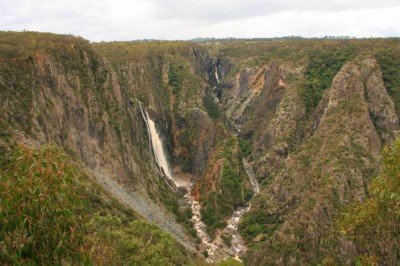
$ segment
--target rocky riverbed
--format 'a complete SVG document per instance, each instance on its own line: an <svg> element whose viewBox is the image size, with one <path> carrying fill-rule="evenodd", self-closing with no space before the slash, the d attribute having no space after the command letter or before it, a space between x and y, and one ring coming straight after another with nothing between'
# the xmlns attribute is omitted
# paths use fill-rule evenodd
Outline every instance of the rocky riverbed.
<svg viewBox="0 0 400 266"><path fill-rule="evenodd" d="M238 230L239 223L246 212L250 210L250 206L241 206L236 209L227 223L227 226L222 230L217 231L215 238L213 239L207 234L206 227L201 217L201 206L199 202L195 200L193 196L192 197L189 189L185 196L189 204L193 214L192 219L193 225L201 242L202 248L207 256L206 260L209 262L215 262L234 257L237 261L241 261L241 259L246 252L247 248ZM259 185L255 177L255 175L251 166L246 159L243 159L243 164L253 187L253 196L259 193ZM230 239L229 246L223 239Z"/></svg>

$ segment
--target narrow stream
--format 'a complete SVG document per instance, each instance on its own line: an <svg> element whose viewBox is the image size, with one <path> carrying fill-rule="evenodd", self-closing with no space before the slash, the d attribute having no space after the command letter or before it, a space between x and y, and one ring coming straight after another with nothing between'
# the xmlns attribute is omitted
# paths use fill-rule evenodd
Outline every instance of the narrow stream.
<svg viewBox="0 0 400 266"><path fill-rule="evenodd" d="M200 238L207 252L208 256L206 260L209 262L215 262L232 257L241 262L241 259L248 249L238 231L238 226L244 214L249 211L251 206L242 206L237 208L230 219L229 219L225 228L217 233L217 236L213 240L206 232L206 226L201 219L201 212L200 214L201 207L198 201L197 201L191 196L190 191L185 196L188 200L193 214L192 221L197 232L198 237ZM253 188L253 196L259 193L259 185L255 177L254 171L246 159L243 159L243 164ZM229 248L220 237L223 234L231 237L231 245Z"/></svg>
<svg viewBox="0 0 400 266"><path fill-rule="evenodd" d="M231 218L228 220L226 228L218 232L214 240L206 233L206 226L202 220L201 215L201 206L199 202L195 200L191 193L192 184L190 181L190 176L182 177L182 175L177 174L175 175L168 162L163 143L159 133L158 133L154 122L143 108L141 103L139 102L140 107L143 118L145 121L155 158L161 173L175 184L177 188L182 187L186 188L186 192L185 197L190 207L193 215L191 220L204 249L207 254L207 262L215 262L232 257L240 261L242 256L247 250L243 240L238 231L238 225L243 216L250 208L250 206L242 206L236 209ZM251 165L243 158L243 164L253 188L253 196L259 192L259 185L256 179ZM222 234L231 236L231 243L230 248L225 244L221 237Z"/></svg>
<svg viewBox="0 0 400 266"><path fill-rule="evenodd" d="M242 256L246 253L247 249L246 245L245 245L244 241L240 235L238 229L239 223L242 218L244 214L250 210L251 206L241 206L237 208L234 212L231 218L228 222L227 226L224 230L229 236L229 233L232 237L231 243L234 254L234 258L239 261L241 261ZM246 172L252 185L253 191L253 197L259 193L259 185L254 173L252 166L248 162L244 157L242 160Z"/></svg>
<svg viewBox="0 0 400 266"><path fill-rule="evenodd" d="M210 263L215 262L217 261L216 257L217 245L213 243L211 237L207 234L206 230L206 226L202 220L201 217L201 207L198 201L197 202L191 194L191 190L189 188L188 191L184 197L187 198L187 199L192 211L192 218L191 220L195 229L197 233L198 238L200 239L204 247L207 252L207 256L206 261Z"/></svg>

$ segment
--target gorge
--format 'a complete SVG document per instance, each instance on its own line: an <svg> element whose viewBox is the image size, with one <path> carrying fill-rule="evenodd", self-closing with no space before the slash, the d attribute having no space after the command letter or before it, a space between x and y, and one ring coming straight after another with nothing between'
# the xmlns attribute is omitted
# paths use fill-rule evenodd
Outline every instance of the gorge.
<svg viewBox="0 0 400 266"><path fill-rule="evenodd" d="M191 194L192 184L190 180L190 176L186 175L185 178L178 178L183 174L174 173L172 169L171 165L168 161L166 153L162 139L156 129L154 121L151 120L148 114L144 109L141 102L138 101L143 118L145 122L155 159L162 175L166 178L166 181L173 190L180 189L186 190L184 198L186 198L192 212L192 216L191 220L203 247L205 252L207 252L207 262L217 262L232 257L239 261L240 261L246 250L245 244L238 231L238 227L241 217L251 208L242 206L238 207L233 213L226 226L223 230L225 236L232 238L230 248L221 240L221 234L213 240L206 232L206 226L201 218L201 206L199 202L195 200ZM255 196L259 191L259 186L257 181L254 176L253 170L247 161L243 158L246 171L253 186L253 192ZM216 73L216 77L218 81L218 77ZM170 183L171 180L173 184Z"/></svg>
<svg viewBox="0 0 400 266"><path fill-rule="evenodd" d="M310 39L294 38L255 40L170 41L116 42L91 43L79 37L33 32L0 32L0 155L2 172L9 173L12 166L13 151L20 145L35 149L49 143L61 148L84 179L82 191L89 210L84 225L103 224L109 219L127 229L130 223L142 221L142 227L150 221L174 237L163 235L162 231L130 230L144 234L134 237L118 236L132 251L118 251L116 243L106 242L90 248L89 254L98 248L97 259L104 264L114 256L129 264L125 256L138 254L135 263L156 265L152 258L166 265L187 265L199 263L218 263L233 257L246 265L279 265L352 264L371 253L383 262L392 254L397 254L395 237L382 244L392 252L381 253L335 230L342 211L358 203L369 201L372 180L383 173L381 152L396 139L399 131L400 97L400 43L398 39ZM88 241L106 233L93 232ZM160 256L142 254L155 250ZM0 240L0 253L4 250Z"/></svg>

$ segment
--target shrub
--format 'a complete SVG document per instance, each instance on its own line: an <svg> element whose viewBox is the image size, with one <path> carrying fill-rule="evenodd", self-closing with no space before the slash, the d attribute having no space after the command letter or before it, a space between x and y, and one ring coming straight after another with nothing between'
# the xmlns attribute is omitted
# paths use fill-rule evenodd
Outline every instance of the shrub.
<svg viewBox="0 0 400 266"><path fill-rule="evenodd" d="M378 61L382 71L383 80L388 93L392 98L395 104L395 106L398 116L400 113L400 62L398 54L399 54L399 48L395 49L386 49L381 51L376 54L376 57Z"/></svg>
<svg viewBox="0 0 400 266"><path fill-rule="evenodd" d="M252 149L252 144L249 140L241 138L238 138L238 141L241 153L240 155L243 157L247 157L251 155Z"/></svg>
<svg viewBox="0 0 400 266"><path fill-rule="evenodd" d="M121 265L182 265L187 261L185 250L171 236L164 232L156 226L143 220L137 220L125 224L118 218L109 214L106 216L95 215L87 224L89 232L87 243L93 246L91 249L95 264L104 265L117 263Z"/></svg>
<svg viewBox="0 0 400 266"><path fill-rule="evenodd" d="M216 229L223 229L226 225L226 221L232 214L235 209L240 206L244 206L251 197L252 193L251 185L241 161L241 153L238 140L234 137L232 137L221 142L216 153L216 160L221 160L222 165L222 170L212 177L215 181L217 185L216 189L211 190L207 186L209 185L203 183L201 187L201 199L202 207L201 211L203 222L207 225L207 229L210 235L214 235Z"/></svg>
<svg viewBox="0 0 400 266"><path fill-rule="evenodd" d="M51 146L35 150L28 149L22 145L15 149L8 168L0 175L0 262L6 264L17 264L21 263L34 264L51 264L63 262L81 262L84 258L82 250L81 219L76 213L77 208L83 204L79 194L79 186L78 177L74 169L66 163L66 156L59 150Z"/></svg>
<svg viewBox="0 0 400 266"><path fill-rule="evenodd" d="M243 219L239 226L239 230L242 236L246 241L250 241L259 235L264 233L265 237L271 237L283 222L277 214L269 214L258 211L250 211L244 215Z"/></svg>
<svg viewBox="0 0 400 266"><path fill-rule="evenodd" d="M306 80L302 87L301 92L303 100L304 101L307 113L312 113L321 99L326 89L331 86L333 79L336 74L342 67L344 63L355 57L355 51L353 46L349 45L350 46L345 46L334 52L321 51L317 49L310 54L309 61L304 73Z"/></svg>
<svg viewBox="0 0 400 266"><path fill-rule="evenodd" d="M218 103L215 102L214 99L213 95L209 92L206 92L206 93L203 99L203 103L205 107L207 112L212 119L216 119L220 117L220 112L219 108Z"/></svg>
<svg viewBox="0 0 400 266"><path fill-rule="evenodd" d="M383 174L374 180L370 187L370 195L365 202L358 203L343 212L336 222L337 233L353 241L361 252L364 253L359 259L362 264L376 262L383 265L397 265L400 257L400 204L400 139L398 139L393 146L384 148L383 155Z"/></svg>

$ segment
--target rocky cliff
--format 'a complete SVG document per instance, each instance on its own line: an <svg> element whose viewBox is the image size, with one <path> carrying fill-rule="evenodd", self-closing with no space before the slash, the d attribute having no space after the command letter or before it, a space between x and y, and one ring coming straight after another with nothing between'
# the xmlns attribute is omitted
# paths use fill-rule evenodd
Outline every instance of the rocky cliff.
<svg viewBox="0 0 400 266"><path fill-rule="evenodd" d="M370 180L380 172L380 152L383 145L391 142L396 137L399 125L398 117L400 88L396 78L398 42L391 40L298 40L213 42L200 44L185 42L121 42L92 44L81 38L49 34L1 32L0 37L0 144L2 165L7 165L7 156L14 143L22 142L35 146L51 142L62 146L89 175L94 177L110 191L147 218L154 221L177 238L190 250L194 244L187 232L191 230L185 204L178 204L181 195L170 189L154 159L141 107L150 115L164 143L170 163L176 173L190 174L194 187L192 194L201 204L204 221L212 234L223 228L235 209L243 204L252 206L238 227L249 248L245 261L250 265L285 264L315 264L330 258L340 263L352 263L358 254L356 246L348 240L331 237L332 223L340 209L367 197ZM245 157L249 161L261 186L259 194L252 199L251 185L242 162ZM170 213L187 228L182 229ZM392 55L391 61L386 60L388 54Z"/></svg>
<svg viewBox="0 0 400 266"><path fill-rule="evenodd" d="M250 244L259 247L248 255L250 265L312 263L318 263L328 254L340 263L350 263L356 253L356 247L342 239L330 240L332 232L331 224L338 210L349 203L365 199L370 181L379 171L381 149L383 144L392 141L398 127L398 120L392 99L388 96L382 80L382 75L375 59L369 57L361 58L344 65L334 78L331 86L325 93L314 113L307 118L301 101L299 83L289 81L283 86L279 86L278 80L282 80L282 74L277 71L269 73L275 76L275 82L266 82L263 89L252 106L259 113L249 118L242 128L241 133L252 140L254 146L252 155L259 180L263 180L261 194L252 201L252 208L242 224L242 231L248 238ZM308 135L304 136L302 131L309 124ZM292 67L292 73L298 70Z"/></svg>

